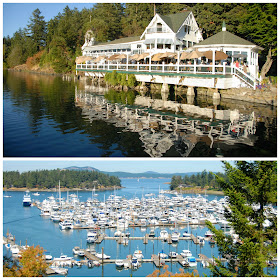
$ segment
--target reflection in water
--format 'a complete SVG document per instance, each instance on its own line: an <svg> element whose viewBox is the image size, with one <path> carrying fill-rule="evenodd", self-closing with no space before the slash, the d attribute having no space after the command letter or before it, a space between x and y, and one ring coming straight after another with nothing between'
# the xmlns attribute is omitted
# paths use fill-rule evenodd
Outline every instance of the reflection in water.
<svg viewBox="0 0 280 280"><path fill-rule="evenodd" d="M148 97L137 96L134 103L139 106L129 106L125 104L110 102L102 95L92 93L98 92L98 88L93 86L86 86L84 91L76 89L76 96L75 94L76 106L80 107L84 116L91 122L94 120L102 120L112 124L117 127L123 128L123 131L130 131L139 133L139 139L142 141L145 152L152 157L161 157L167 154L173 147L180 156L187 157L194 149L198 143L203 143L211 149L215 146L217 149L215 156L222 156L220 147L230 149L232 145L240 144L244 144L248 146L254 146L256 129L255 115L253 113L248 116L241 114L237 111L223 110L215 110L207 108L202 108L188 104L182 104L172 101L155 100ZM171 110L188 114L188 117L160 111L158 110ZM119 96L125 96L122 92ZM108 96L113 96L111 92ZM204 119L200 119L203 115Z"/></svg>

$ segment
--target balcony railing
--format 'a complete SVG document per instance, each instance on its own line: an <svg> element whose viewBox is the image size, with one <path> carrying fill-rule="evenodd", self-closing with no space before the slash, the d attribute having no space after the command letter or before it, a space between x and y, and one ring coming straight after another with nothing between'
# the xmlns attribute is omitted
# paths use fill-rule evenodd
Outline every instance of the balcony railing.
<svg viewBox="0 0 280 280"><path fill-rule="evenodd" d="M252 77L233 65L227 66L226 64L220 65L214 65L196 64L198 65L190 64L185 65L177 64L165 64L164 62L161 64L141 64L138 62L135 64L130 64L112 63L107 63L94 64L96 63L76 64L77 71L82 70L107 70L111 71L116 70L136 72L146 72L153 73L157 72L166 73L175 73L198 74L204 74L211 75L218 74L223 75L230 74L236 76L252 88L256 89L256 80Z"/></svg>
<svg viewBox="0 0 280 280"><path fill-rule="evenodd" d="M147 34L160 33L172 33L166 28L151 28L147 29Z"/></svg>

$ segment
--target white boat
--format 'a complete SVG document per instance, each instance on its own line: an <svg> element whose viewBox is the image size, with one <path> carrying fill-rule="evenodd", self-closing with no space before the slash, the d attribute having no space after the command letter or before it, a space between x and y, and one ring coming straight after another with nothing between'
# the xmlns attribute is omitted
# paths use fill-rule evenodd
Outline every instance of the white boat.
<svg viewBox="0 0 280 280"><path fill-rule="evenodd" d="M184 231L183 235L184 236L182 237L191 238L191 234L187 231Z"/></svg>
<svg viewBox="0 0 280 280"><path fill-rule="evenodd" d="M87 234L87 240L86 238L87 243L95 243L97 239L97 232L95 231L89 231Z"/></svg>
<svg viewBox="0 0 280 280"><path fill-rule="evenodd" d="M169 257L172 258L177 258L178 254L179 253L173 251L169 253Z"/></svg>
<svg viewBox="0 0 280 280"><path fill-rule="evenodd" d="M19 246L17 245L12 245L10 248L11 253L14 254L18 254L19 252Z"/></svg>
<svg viewBox="0 0 280 280"><path fill-rule="evenodd" d="M60 222L61 220L61 218L59 214L58 213L54 213L52 214L51 215L51 220L54 222Z"/></svg>
<svg viewBox="0 0 280 280"><path fill-rule="evenodd" d="M206 230L205 237L212 237L214 235L209 229L207 232Z"/></svg>
<svg viewBox="0 0 280 280"><path fill-rule="evenodd" d="M10 198L11 196L12 195L8 195L6 190L3 196L5 198Z"/></svg>
<svg viewBox="0 0 280 280"><path fill-rule="evenodd" d="M109 259L112 257L103 253L103 259ZM102 259L102 253L98 253L97 252L96 257Z"/></svg>
<svg viewBox="0 0 280 280"><path fill-rule="evenodd" d="M52 260L52 255L48 252L46 252L45 255L45 260L48 261Z"/></svg>
<svg viewBox="0 0 280 280"><path fill-rule="evenodd" d="M141 250L138 249L134 251L133 256L134 257L138 259L142 259L144 257Z"/></svg>
<svg viewBox="0 0 280 280"><path fill-rule="evenodd" d="M161 259L165 259L169 256L166 254L165 254L163 250L159 253L158 254L159 258Z"/></svg>
<svg viewBox="0 0 280 280"><path fill-rule="evenodd" d="M191 251L189 250L182 250L182 253L180 253L182 257L185 257L183 258L187 257L191 257L192 255Z"/></svg>
<svg viewBox="0 0 280 280"><path fill-rule="evenodd" d="M70 221L65 220L65 221L60 222L59 225L60 229L62 230L66 230L73 229L73 223Z"/></svg>
<svg viewBox="0 0 280 280"><path fill-rule="evenodd" d="M179 240L180 233L179 233L176 231L171 234L171 238L172 242L178 242Z"/></svg>
<svg viewBox="0 0 280 280"><path fill-rule="evenodd" d="M131 261L131 265L133 269L137 269L140 265L140 264L137 258L133 257Z"/></svg>
<svg viewBox="0 0 280 280"><path fill-rule="evenodd" d="M28 207L31 206L31 198L29 192L29 191L28 189L25 193L24 197L23 198L23 205L24 207Z"/></svg>
<svg viewBox="0 0 280 280"><path fill-rule="evenodd" d="M55 261L70 261L74 258L70 257L66 256L68 255L63 255L63 253L60 257L52 259Z"/></svg>
<svg viewBox="0 0 280 280"><path fill-rule="evenodd" d="M66 268L64 268L52 265L52 266L49 267L55 272L55 273L65 275L68 273L68 269Z"/></svg>
<svg viewBox="0 0 280 280"><path fill-rule="evenodd" d="M35 196L39 196L41 195L37 192L32 194Z"/></svg>
<svg viewBox="0 0 280 280"><path fill-rule="evenodd" d="M160 238L164 240L165 242L168 238L168 232L165 230L161 230L160 234Z"/></svg>
<svg viewBox="0 0 280 280"><path fill-rule="evenodd" d="M118 237L121 236L122 232L118 230L116 232L115 230L114 237Z"/></svg>
<svg viewBox="0 0 280 280"><path fill-rule="evenodd" d="M120 259L117 259L115 262L115 264L117 268L121 268L124 267L124 261Z"/></svg>
<svg viewBox="0 0 280 280"><path fill-rule="evenodd" d="M85 255L84 250L77 246L75 246L72 250L74 255L77 255L81 257Z"/></svg>

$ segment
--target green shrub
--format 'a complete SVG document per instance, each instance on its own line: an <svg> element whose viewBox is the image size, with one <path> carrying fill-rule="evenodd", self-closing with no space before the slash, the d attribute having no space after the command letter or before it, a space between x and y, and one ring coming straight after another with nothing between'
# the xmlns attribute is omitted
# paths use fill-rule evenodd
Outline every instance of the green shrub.
<svg viewBox="0 0 280 280"><path fill-rule="evenodd" d="M137 81L135 75L133 74L129 74L128 77L128 79L127 83L129 87L133 87L137 85Z"/></svg>

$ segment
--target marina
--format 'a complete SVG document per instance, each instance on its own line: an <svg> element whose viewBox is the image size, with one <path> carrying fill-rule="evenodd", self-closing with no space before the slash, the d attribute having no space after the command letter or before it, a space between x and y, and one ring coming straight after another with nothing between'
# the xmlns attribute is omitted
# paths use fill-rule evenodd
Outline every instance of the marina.
<svg viewBox="0 0 280 280"><path fill-rule="evenodd" d="M200 274L205 273L209 276L210 272L207 268L207 263L213 262L213 256L219 257L216 245L211 242L211 235L205 225L205 218L211 219L216 225L229 233L238 241L238 237L230 229L224 219L222 205L226 206L226 201L223 196L214 196L172 194L164 193L169 188L164 183L167 179L122 179L122 183L126 188L116 191L98 192L97 196L92 196L93 192L64 192L60 193L40 192L40 197L31 195L32 199L32 207L22 207L21 201L23 196L23 192L13 192L11 198L4 198L4 213L3 236L9 231L15 238L14 244L26 243L30 245L41 245L53 259L47 261L51 264L49 272L51 276L54 270L64 276L66 271L58 268L67 269L67 276L131 276L146 276L158 267L160 268L165 264L169 265L169 270L173 272L179 271L180 267L187 271L192 269L192 263L197 263L195 267ZM62 220L72 221L74 228L61 230L57 222L52 221L49 215L40 215L42 209L51 209L56 205L59 210L55 210ZM87 242L88 232L96 232L96 239L91 243ZM4 252L11 253L11 249L4 247ZM171 238L175 233L178 239ZM276 270L269 266L268 270ZM14 216L15 211L19 214ZM192 255L186 256L188 252ZM127 243L122 241L127 239ZM89 225L90 220L93 224Z"/></svg>

